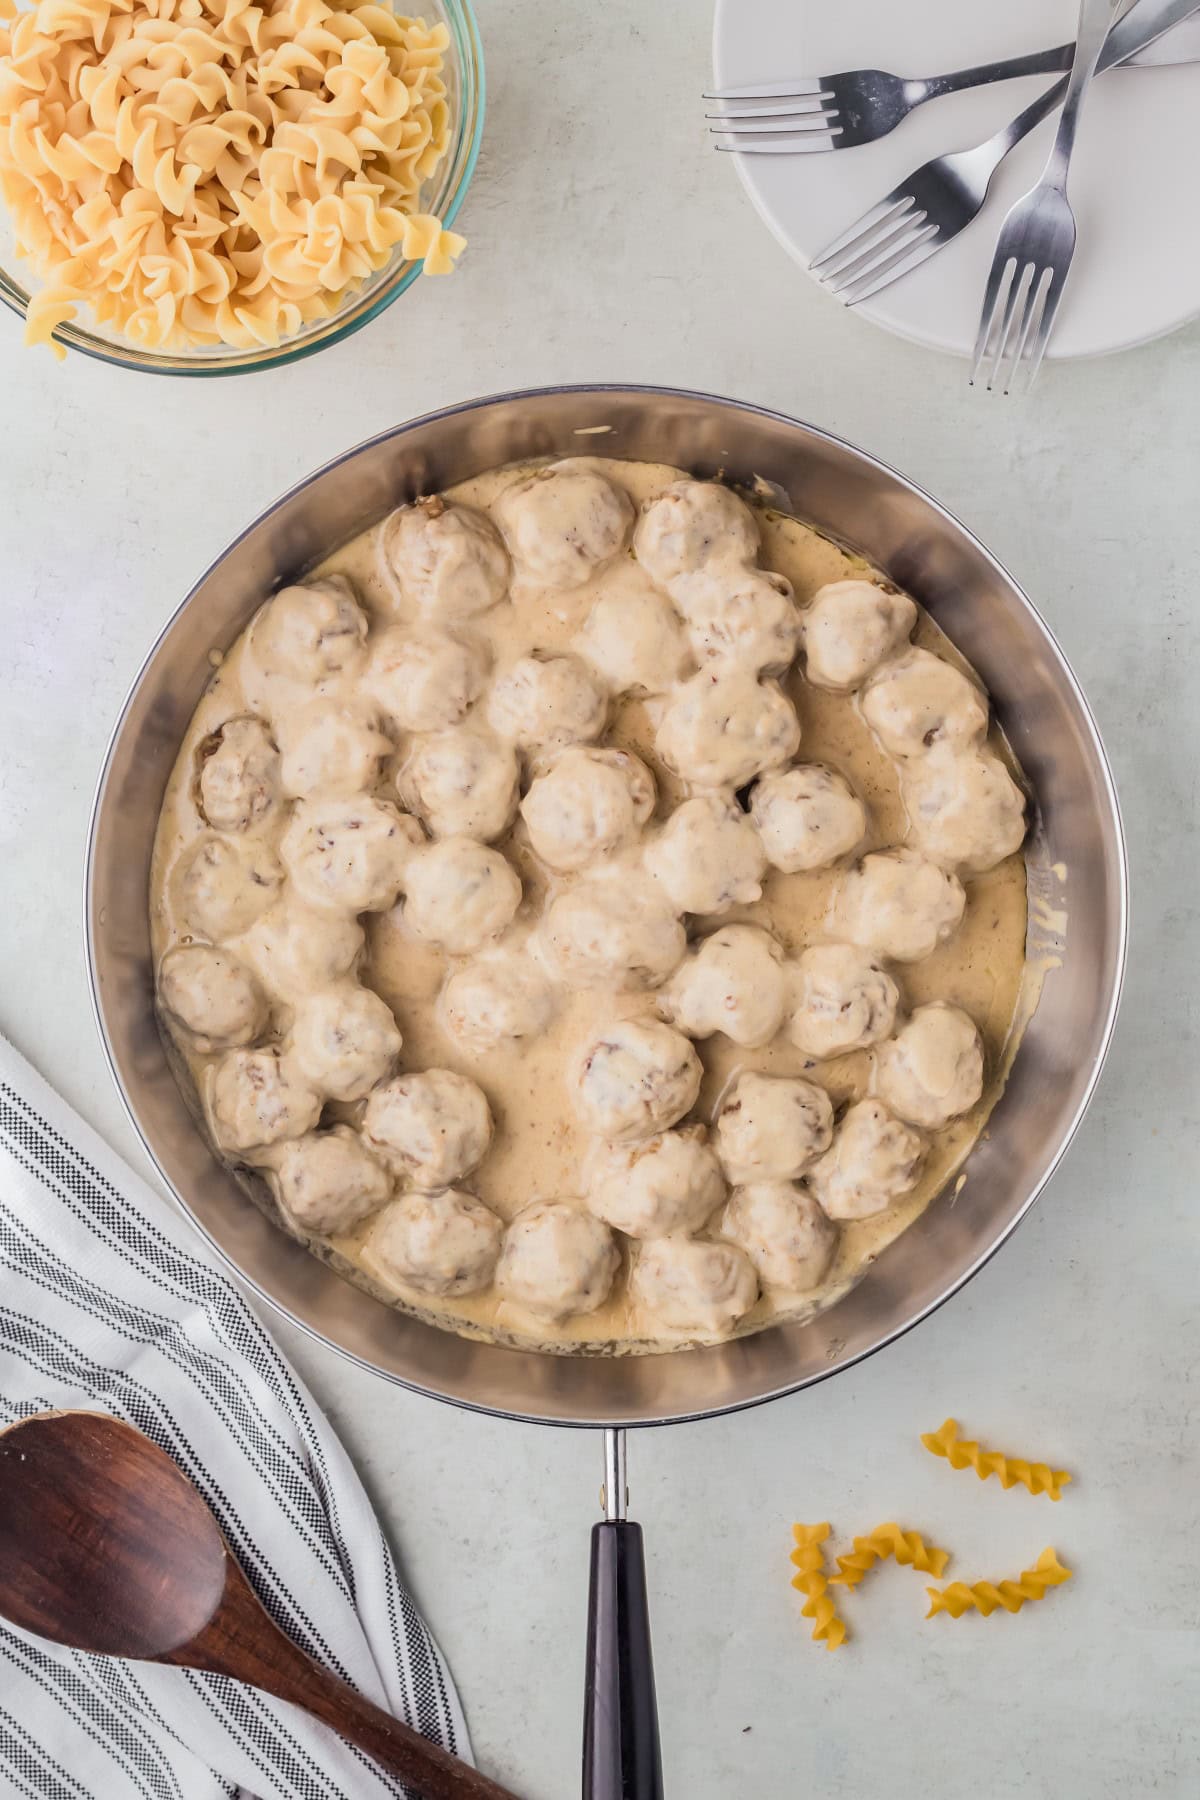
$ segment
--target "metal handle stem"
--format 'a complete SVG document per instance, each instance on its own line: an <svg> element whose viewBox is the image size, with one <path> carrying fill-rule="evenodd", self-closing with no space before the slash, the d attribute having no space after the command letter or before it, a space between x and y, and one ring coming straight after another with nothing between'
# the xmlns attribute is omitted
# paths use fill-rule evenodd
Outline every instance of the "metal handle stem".
<svg viewBox="0 0 1200 1800"><path fill-rule="evenodd" d="M605 1480L602 1492L602 1504L605 1519L610 1522L625 1520L628 1515L627 1450L626 1431L622 1428L605 1428Z"/></svg>

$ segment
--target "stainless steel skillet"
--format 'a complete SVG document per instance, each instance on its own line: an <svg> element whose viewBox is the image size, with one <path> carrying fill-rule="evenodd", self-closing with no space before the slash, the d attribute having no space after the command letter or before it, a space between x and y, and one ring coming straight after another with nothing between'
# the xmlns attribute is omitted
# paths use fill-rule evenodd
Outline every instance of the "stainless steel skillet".
<svg viewBox="0 0 1200 1800"><path fill-rule="evenodd" d="M1123 833L1108 764L1086 701L1053 638L1025 595L975 538L930 497L865 453L794 419L728 400L667 389L605 386L538 390L477 401L401 426L352 450L291 490L224 552L168 622L126 700L99 782L87 854L87 953L96 1014L108 1057L131 1119L166 1185L212 1245L256 1292L313 1335L375 1372L434 1397L527 1421L609 1427L608 1524L597 1527L591 1635L598 1669L588 1742L593 1800L641 1800L656 1792L645 1609L637 1529L624 1520L623 1428L697 1418L762 1402L834 1374L891 1342L949 1297L995 1252L1035 1200L1064 1153L1093 1091L1113 1028L1125 957L1127 890ZM1037 799L1037 827L1030 850L1030 888L1038 951L1051 968L987 1138L972 1152L962 1193L941 1195L839 1304L806 1325L786 1325L719 1347L650 1358L559 1357L471 1342L427 1326L364 1295L275 1229L211 1153L177 1087L155 1024L147 908L149 858L164 786L194 706L211 671L210 652L233 640L263 597L402 501L517 459L587 453L664 462L758 486L777 504L867 557L920 599L981 673ZM640 1720L641 1773L626 1778Z"/></svg>

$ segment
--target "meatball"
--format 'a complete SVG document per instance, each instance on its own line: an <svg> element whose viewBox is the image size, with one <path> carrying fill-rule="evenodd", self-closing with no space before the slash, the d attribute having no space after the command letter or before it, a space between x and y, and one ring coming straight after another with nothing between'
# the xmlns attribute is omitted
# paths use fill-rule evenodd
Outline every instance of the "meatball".
<svg viewBox="0 0 1200 1800"><path fill-rule="evenodd" d="M985 737L988 727L988 702L975 683L944 659L918 648L913 648L882 666L867 682L861 693L862 714L885 749L899 760L922 755L933 747L961 749L977 744Z"/></svg>
<svg viewBox="0 0 1200 1800"><path fill-rule="evenodd" d="M1020 847L1026 832L1024 796L999 758L986 749L964 754L936 751L907 767L901 785L914 843L935 862L975 873L986 872Z"/></svg>
<svg viewBox="0 0 1200 1800"><path fill-rule="evenodd" d="M441 995L441 1013L447 1029L466 1049L484 1054L507 1042L539 1036L549 1024L555 1012L554 995L541 969L527 953L502 950L464 965L450 977Z"/></svg>
<svg viewBox="0 0 1200 1800"><path fill-rule="evenodd" d="M815 686L846 692L857 688L880 664L895 654L911 634L917 619L917 607L907 595L884 588L868 580L850 579L829 583L818 590L802 619L807 679Z"/></svg>
<svg viewBox="0 0 1200 1800"><path fill-rule="evenodd" d="M432 621L443 622L473 618L495 606L507 592L510 574L509 561L503 544L489 517L475 509L434 495L398 509L383 523L381 540L384 557L405 597Z"/></svg>
<svg viewBox="0 0 1200 1800"><path fill-rule="evenodd" d="M395 730L418 733L441 732L459 723L483 689L489 661L483 644L440 631L413 633L404 627L393 627L375 636L363 683Z"/></svg>
<svg viewBox="0 0 1200 1800"><path fill-rule="evenodd" d="M655 802L655 784L649 770L639 758L621 750L571 747L563 752L548 772L535 779L520 807L534 852L553 869L574 872L599 857L605 857L631 842L651 815Z"/></svg>
<svg viewBox="0 0 1200 1800"><path fill-rule="evenodd" d="M869 951L852 944L814 945L802 953L794 967L793 984L794 1007L789 1026L792 1041L807 1055L820 1061L862 1049L885 1039L893 1029L899 997L897 984Z"/></svg>
<svg viewBox="0 0 1200 1800"><path fill-rule="evenodd" d="M353 796L373 787L378 780L383 759L392 751L392 742L382 733L374 710L360 702L317 699L289 721L283 731L282 782L285 793L298 798L320 793L332 796Z"/></svg>
<svg viewBox="0 0 1200 1800"><path fill-rule="evenodd" d="M761 897L766 858L758 835L739 807L718 795L700 795L684 801L671 815L660 835L645 849L644 866L662 886L675 910L699 915L721 913L736 905L750 904Z"/></svg>
<svg viewBox="0 0 1200 1800"><path fill-rule="evenodd" d="M368 621L356 599L352 584L342 575L330 575L308 584L289 586L279 591L253 621L248 638L249 657L258 676L267 680L280 675L292 681L315 686L338 676L357 676L366 661Z"/></svg>
<svg viewBox="0 0 1200 1800"><path fill-rule="evenodd" d="M605 578L604 589L597 598L572 646L612 693L661 694L683 675L689 659L687 639L674 607L650 585L641 571L631 564L620 566Z"/></svg>
<svg viewBox="0 0 1200 1800"><path fill-rule="evenodd" d="M634 534L635 556L654 582L666 589L711 563L748 565L754 562L759 548L759 528L752 512L733 492L717 483L682 479L671 484L644 506Z"/></svg>
<svg viewBox="0 0 1200 1800"><path fill-rule="evenodd" d="M398 784L402 797L424 820L435 837L467 836L487 842L501 835L512 822L519 795L518 766L512 748L489 735L465 725L419 740L404 768Z"/></svg>
<svg viewBox="0 0 1200 1800"><path fill-rule="evenodd" d="M202 1053L245 1045L262 1033L268 1017L265 995L253 975L236 956L205 944L180 945L166 952L158 971L158 1003L170 1027L189 1045Z"/></svg>
<svg viewBox="0 0 1200 1800"><path fill-rule="evenodd" d="M363 1262L368 1271L389 1286L397 1284L431 1296L450 1298L476 1293L490 1285L499 1255L503 1228L500 1221L479 1199L450 1187L437 1193L411 1192L392 1202L376 1221L363 1247Z"/></svg>
<svg viewBox="0 0 1200 1800"><path fill-rule="evenodd" d="M727 1180L733 1185L792 1180L831 1145L834 1109L825 1089L804 1079L745 1071L736 1078L721 1106L714 1128L714 1146Z"/></svg>
<svg viewBox="0 0 1200 1800"><path fill-rule="evenodd" d="M782 672L792 663L797 651L800 623L791 586L781 575L752 568L730 570L723 568L699 572L676 586L676 601L688 621L690 643L699 662L718 661L756 674L765 671Z"/></svg>
<svg viewBox="0 0 1200 1800"><path fill-rule="evenodd" d="M929 955L957 929L965 910L965 893L957 878L909 849L895 849L870 854L842 877L830 908L829 929L898 962L918 961Z"/></svg>
<svg viewBox="0 0 1200 1800"><path fill-rule="evenodd" d="M503 491L494 507L520 574L540 586L561 589L577 588L623 549L633 517L633 505L625 492L584 460L568 460L540 470Z"/></svg>
<svg viewBox="0 0 1200 1800"><path fill-rule="evenodd" d="M531 655L520 658L495 682L487 704L487 719L497 734L529 750L553 750L572 743L592 741L602 733L607 719L607 697L593 674L581 660L569 655L546 657Z"/></svg>
<svg viewBox="0 0 1200 1800"><path fill-rule="evenodd" d="M973 1020L957 1006L935 1002L917 1008L894 1039L881 1046L876 1058L876 1085L879 1095L899 1118L934 1131L971 1109L979 1100L983 1087L983 1045Z"/></svg>
<svg viewBox="0 0 1200 1800"><path fill-rule="evenodd" d="M805 1180L827 1216L841 1221L867 1218L889 1207L915 1187L926 1146L922 1135L894 1117L878 1100L868 1099L853 1104L842 1118L829 1151L810 1168Z"/></svg>
<svg viewBox="0 0 1200 1800"><path fill-rule="evenodd" d="M349 1102L364 1098L374 1086L393 1072L403 1041L391 1010L376 993L358 984L346 982L315 993L298 1005L288 1046L289 1062L315 1090L337 1100Z"/></svg>
<svg viewBox="0 0 1200 1800"><path fill-rule="evenodd" d="M396 1076L373 1092L367 1100L361 1127L367 1143L397 1175L405 1177L416 1187L428 1191L447 1187L476 1168L489 1150L494 1125L486 1097L474 1082L452 1071L435 1069Z"/></svg>
<svg viewBox="0 0 1200 1800"><path fill-rule="evenodd" d="M216 1141L223 1150L245 1157L287 1139L297 1138L313 1130L319 1120L322 1104L321 1097L287 1070L276 1050L231 1049L207 1074L208 1109Z"/></svg>
<svg viewBox="0 0 1200 1800"><path fill-rule="evenodd" d="M210 826L222 832L239 833L261 828L276 816L280 801L280 762L278 749L266 725L257 717L243 716L226 721L202 746L198 787L199 811Z"/></svg>
<svg viewBox="0 0 1200 1800"><path fill-rule="evenodd" d="M468 838L446 838L422 851L409 866L403 917L415 935L453 954L471 954L509 925L522 900L521 882L512 866L500 852Z"/></svg>
<svg viewBox="0 0 1200 1800"><path fill-rule="evenodd" d="M734 1245L674 1236L651 1241L640 1248L630 1274L630 1294L668 1329L714 1337L727 1335L755 1304L759 1289L755 1269L746 1254Z"/></svg>
<svg viewBox="0 0 1200 1800"><path fill-rule="evenodd" d="M364 795L357 798L310 799L299 802L281 842L281 854L298 895L312 907L353 912L384 911L394 903L415 850L424 842L418 822L388 803Z"/></svg>
<svg viewBox="0 0 1200 1800"><path fill-rule="evenodd" d="M751 925L726 925L699 942L663 990L658 1002L664 1015L692 1038L704 1038L720 1031L742 1047L761 1047L777 1034L786 1009L782 946L766 931Z"/></svg>
<svg viewBox="0 0 1200 1800"><path fill-rule="evenodd" d="M825 867L858 846L865 834L867 820L864 806L841 775L818 764L802 764L764 776L754 785L750 811L769 862L784 873L810 872Z"/></svg>
<svg viewBox="0 0 1200 1800"><path fill-rule="evenodd" d="M767 1180L737 1188L731 1196L721 1223L721 1235L737 1244L750 1259L763 1285L790 1293L808 1293L819 1286L829 1271L836 1247L837 1231L811 1194L787 1180Z"/></svg>
<svg viewBox="0 0 1200 1800"><path fill-rule="evenodd" d="M201 837L180 861L177 877L179 898L185 919L192 930L219 943L248 929L275 899L284 876L275 857L264 848L254 844L234 844L215 836Z"/></svg>
<svg viewBox="0 0 1200 1800"><path fill-rule="evenodd" d="M588 1203L592 1211L609 1225L633 1238L643 1239L699 1230L724 1198L725 1188L717 1161L706 1142L703 1127L690 1127L667 1132L638 1144L604 1146L592 1160L589 1175Z"/></svg>
<svg viewBox="0 0 1200 1800"><path fill-rule="evenodd" d="M614 1143L628 1143L654 1136L677 1122L695 1104L702 1076L701 1062L689 1040L662 1023L644 1018L620 1020L584 1047L574 1079L573 1101L578 1117L597 1136Z"/></svg>
<svg viewBox="0 0 1200 1800"><path fill-rule="evenodd" d="M496 1274L496 1288L505 1299L555 1323L573 1314L591 1313L607 1299L619 1264L619 1251L608 1227L576 1204L560 1200L537 1201L519 1212L508 1227Z"/></svg>
<svg viewBox="0 0 1200 1800"><path fill-rule="evenodd" d="M329 1130L298 1137L280 1147L267 1176L279 1205L287 1219L301 1231L322 1234L346 1232L389 1201L393 1183L380 1163L368 1151L355 1131L343 1124Z"/></svg>
<svg viewBox="0 0 1200 1800"><path fill-rule="evenodd" d="M657 730L656 747L664 762L685 781L699 788L739 788L761 772L781 766L795 754L801 738L797 714L776 683L760 681L744 670L705 668L678 688Z"/></svg>
<svg viewBox="0 0 1200 1800"><path fill-rule="evenodd" d="M354 970L365 941L363 930L352 917L312 909L291 898L278 902L260 917L239 942L239 953L249 962L270 994L289 1003L300 999Z"/></svg>
<svg viewBox="0 0 1200 1800"><path fill-rule="evenodd" d="M552 971L569 988L604 988L627 992L660 985L680 962L687 944L684 929L649 877L614 870L585 879L552 900L545 913L540 934L543 950Z"/></svg>

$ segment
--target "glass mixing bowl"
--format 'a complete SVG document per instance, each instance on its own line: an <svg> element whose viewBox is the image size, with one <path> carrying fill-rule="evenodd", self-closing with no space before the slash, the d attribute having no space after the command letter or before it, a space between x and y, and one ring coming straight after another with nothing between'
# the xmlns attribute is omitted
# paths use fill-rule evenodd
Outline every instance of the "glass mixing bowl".
<svg viewBox="0 0 1200 1800"><path fill-rule="evenodd" d="M222 346L177 351L147 350L129 343L118 334L90 321L85 308L74 322L57 327L55 336L64 346L121 367L163 374L206 377L235 374L280 366L312 354L349 336L394 302L421 273L421 263L403 259L398 251L385 267L351 290L334 316L314 321L275 346L244 349ZM485 76L481 38L470 0L416 0L407 12L447 24L450 38L443 70L452 117L449 147L442 163L421 194L421 210L436 214L447 228L455 221L473 174L481 142L485 105ZM30 297L30 269L16 256L8 213L0 202L0 300L23 319Z"/></svg>

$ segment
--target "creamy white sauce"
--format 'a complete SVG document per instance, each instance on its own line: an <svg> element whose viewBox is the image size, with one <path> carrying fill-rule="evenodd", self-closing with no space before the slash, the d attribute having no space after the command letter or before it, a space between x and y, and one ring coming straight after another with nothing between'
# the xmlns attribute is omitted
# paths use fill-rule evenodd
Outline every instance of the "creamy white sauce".
<svg viewBox="0 0 1200 1800"><path fill-rule="evenodd" d="M654 993L559 992L556 1014L542 1031L485 1053L467 1051L446 1031L437 1001L448 975L464 961L414 937L397 908L363 916L367 947L359 977L388 1003L404 1036L400 1068L457 1070L483 1088L497 1124L493 1144L477 1171L460 1182L505 1221L534 1199L582 1196L590 1139L569 1104L564 1073L591 1032L616 1017L655 1016ZM1031 988L1019 1008L1025 966L1026 874L1023 855L1014 854L986 874L967 879L966 916L951 937L921 961L893 966L903 1013L934 999L960 1005L979 1027L986 1051L985 1091L973 1110L932 1134L929 1153L914 1191L884 1213L842 1226L833 1267L819 1291L800 1298L765 1293L736 1329L741 1335L781 1318L806 1316L841 1294L951 1179L985 1126L1016 1048L1015 1020L1029 1016ZM487 1291L440 1301L399 1286L384 1290L362 1263L369 1218L349 1233L309 1239L315 1251L374 1292L449 1328L565 1351L617 1352L676 1348L681 1340L630 1298L623 1270L601 1307L551 1326ZM165 797L152 871L151 910L156 961L190 935L179 901L180 860L207 830L196 795L199 746L228 719L253 710L259 695L247 663L247 633L224 654L191 722ZM904 843L908 827L895 764L867 729L855 698L812 687L794 667L784 683L804 728L798 761L823 763L844 775L867 806L867 849ZM496 676L529 651L566 651L598 599L640 576L627 550L594 578L566 592L513 583L512 597L461 628L486 643ZM868 1093L872 1054L859 1051L814 1066L782 1033L761 1049L745 1050L718 1034L697 1044L705 1075L692 1119L711 1122L730 1083L744 1069L807 1077L826 1087L837 1107ZM768 868L759 902L691 922L693 935L708 935L718 924L748 922L768 928L791 956L834 935L827 916L839 866L789 876ZM802 609L824 583L872 574L865 565L793 518L761 510L761 567L786 576ZM334 552L315 574L348 576L375 630L414 623L381 558L377 529ZM658 789L654 828L688 791L655 754L654 739L666 702L659 697L618 701L602 743L638 754L653 771ZM520 825L498 841L524 883L522 910L510 930L519 946L550 897L577 877L554 874L537 860ZM676 478L677 471L650 465L596 462L640 505ZM487 510L520 473L509 468L464 483L448 496ZM959 667L967 666L923 611L913 641ZM410 747L403 742L383 766L377 792L395 801L395 773ZM190 1078L203 1092L214 1057L191 1048L184 1053ZM357 1122L360 1103L332 1103L324 1118ZM288 1007L276 1005L267 1043L289 1031ZM246 1171L248 1189L275 1212L261 1182ZM1007 749L993 727L991 742L1012 766ZM1047 915L1040 923L1053 932L1061 918ZM296 708L312 695L297 691Z"/></svg>

